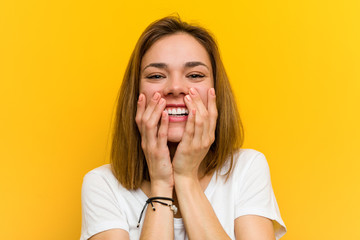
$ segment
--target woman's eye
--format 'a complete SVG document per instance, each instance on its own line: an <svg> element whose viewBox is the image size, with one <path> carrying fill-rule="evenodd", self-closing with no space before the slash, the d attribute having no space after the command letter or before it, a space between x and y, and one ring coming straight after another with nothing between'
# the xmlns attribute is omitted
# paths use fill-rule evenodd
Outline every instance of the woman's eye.
<svg viewBox="0 0 360 240"><path fill-rule="evenodd" d="M188 77L193 78L202 78L205 76L201 74L191 74L189 75L188 76Z"/></svg>
<svg viewBox="0 0 360 240"><path fill-rule="evenodd" d="M150 79L159 79L164 77L162 75L154 74L156 75L151 75L146 78Z"/></svg>

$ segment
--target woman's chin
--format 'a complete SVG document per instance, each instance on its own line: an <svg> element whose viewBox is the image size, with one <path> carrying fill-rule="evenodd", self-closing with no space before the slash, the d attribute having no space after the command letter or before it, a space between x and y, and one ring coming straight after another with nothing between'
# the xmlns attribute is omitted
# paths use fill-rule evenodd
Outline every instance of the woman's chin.
<svg viewBox="0 0 360 240"><path fill-rule="evenodd" d="M183 133L184 132L170 133L169 131L168 136L168 140L167 138L168 142L170 142L177 143L181 141Z"/></svg>

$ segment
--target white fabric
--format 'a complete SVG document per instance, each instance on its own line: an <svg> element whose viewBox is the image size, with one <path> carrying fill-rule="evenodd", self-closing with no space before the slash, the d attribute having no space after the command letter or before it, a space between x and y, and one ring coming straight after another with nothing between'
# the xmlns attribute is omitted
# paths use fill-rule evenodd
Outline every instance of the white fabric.
<svg viewBox="0 0 360 240"><path fill-rule="evenodd" d="M214 174L208 186L204 192L210 202L218 218L224 229L231 238L235 240L234 229L234 220L239 217L245 215L257 215L272 219L277 240L285 234L286 228L280 214L279 209L273 191L270 178L269 166L264 155L257 151L250 149L242 149L236 154L234 169L226 183L223 174L227 172L229 164L225 165L221 170L220 174ZM140 213L148 197L139 189L130 191L121 186L112 173L109 163L90 171L84 178L82 189L82 227L80 240L85 240L97 233L110 229L119 228L128 231L131 240L136 240L140 238L141 228L143 224L143 218L139 229L136 227ZM187 237L182 219L175 218L174 221L174 232L175 240L189 239Z"/></svg>

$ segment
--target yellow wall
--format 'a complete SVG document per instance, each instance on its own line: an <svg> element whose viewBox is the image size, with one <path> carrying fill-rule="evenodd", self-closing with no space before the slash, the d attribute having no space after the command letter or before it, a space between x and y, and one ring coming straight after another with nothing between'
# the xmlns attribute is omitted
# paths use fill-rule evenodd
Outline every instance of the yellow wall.
<svg viewBox="0 0 360 240"><path fill-rule="evenodd" d="M304 0L222 1L218 2L185 0L172 3L166 0L140 1L85 1L5 0L0 2L0 192L0 239L16 239L59 240L79 238L81 221L80 196L82 177L91 169L108 162L109 132L115 99L128 58L140 33L151 21L177 11L185 20L198 22L211 30L217 37L225 64L236 94L246 131L245 147L260 150L267 156L271 169L273 185L283 218L289 229L283 240L360 239L360 189L359 185L360 159L358 152L360 141L360 96L360 2L356 0Z"/></svg>

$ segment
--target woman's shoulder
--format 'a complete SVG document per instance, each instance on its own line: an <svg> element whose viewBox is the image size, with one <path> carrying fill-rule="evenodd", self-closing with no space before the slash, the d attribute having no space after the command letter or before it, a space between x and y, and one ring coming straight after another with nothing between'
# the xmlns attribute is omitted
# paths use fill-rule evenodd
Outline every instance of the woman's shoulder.
<svg viewBox="0 0 360 240"><path fill-rule="evenodd" d="M252 169L257 168L268 168L268 164L265 155L261 152L254 149L246 148L242 148L237 150L233 156L232 169L232 171L238 174L240 173L244 173ZM231 163L230 158L229 158L227 162L223 168L222 172L226 172L229 168Z"/></svg>
<svg viewBox="0 0 360 240"><path fill-rule="evenodd" d="M104 164L104 165L97 167L89 171L86 175L96 174L103 175L111 175L112 173L111 169L111 165L109 164Z"/></svg>
<svg viewBox="0 0 360 240"><path fill-rule="evenodd" d="M94 184L102 182L102 183L106 182L108 184L113 185L117 185L119 184L111 169L111 165L109 164L105 164L103 165L98 167L92 170L85 174L83 181L83 184Z"/></svg>
<svg viewBox="0 0 360 240"><path fill-rule="evenodd" d="M91 178L96 176L101 177L112 177L114 176L111 169L111 165L109 164L104 164L104 165L97 167L93 169L86 173L84 178Z"/></svg>
<svg viewBox="0 0 360 240"><path fill-rule="evenodd" d="M248 160L256 158L260 156L264 156L264 154L259 151L255 150L256 149L245 148L241 148L236 151L235 156L237 156L238 159L244 159Z"/></svg>

